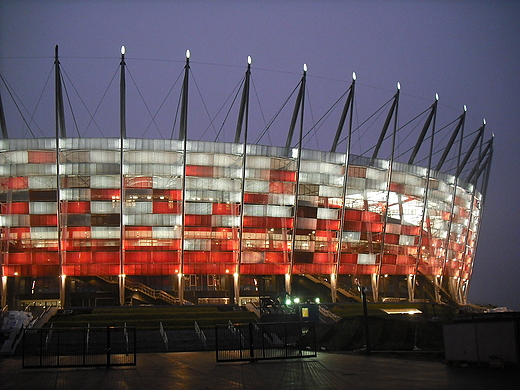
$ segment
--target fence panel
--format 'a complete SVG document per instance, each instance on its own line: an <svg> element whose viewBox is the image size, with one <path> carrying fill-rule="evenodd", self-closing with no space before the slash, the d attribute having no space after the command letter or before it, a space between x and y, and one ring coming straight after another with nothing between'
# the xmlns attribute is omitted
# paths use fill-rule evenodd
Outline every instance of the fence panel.
<svg viewBox="0 0 520 390"><path fill-rule="evenodd" d="M136 337L135 328L131 327L86 327L84 328L58 328L28 329L24 333L23 356L23 368L66 367L93 366L119 366L136 365Z"/></svg>
<svg viewBox="0 0 520 390"><path fill-rule="evenodd" d="M293 323L257 323L216 325L216 362L230 361L276 359L313 357L317 356L314 322Z"/></svg>

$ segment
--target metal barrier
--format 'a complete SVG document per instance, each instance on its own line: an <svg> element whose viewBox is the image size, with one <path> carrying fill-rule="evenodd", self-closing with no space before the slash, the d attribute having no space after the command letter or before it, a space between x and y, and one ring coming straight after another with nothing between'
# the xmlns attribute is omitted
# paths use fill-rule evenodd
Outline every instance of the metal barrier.
<svg viewBox="0 0 520 390"><path fill-rule="evenodd" d="M216 335L216 362L294 358L317 357L316 340L314 322L266 323L233 324L230 322L225 325L216 325L215 329Z"/></svg>
<svg viewBox="0 0 520 390"><path fill-rule="evenodd" d="M22 364L23 368L70 367L93 366L129 366L136 365L136 332L135 327L89 327L82 328L56 328L26 329L23 342L23 357Z"/></svg>

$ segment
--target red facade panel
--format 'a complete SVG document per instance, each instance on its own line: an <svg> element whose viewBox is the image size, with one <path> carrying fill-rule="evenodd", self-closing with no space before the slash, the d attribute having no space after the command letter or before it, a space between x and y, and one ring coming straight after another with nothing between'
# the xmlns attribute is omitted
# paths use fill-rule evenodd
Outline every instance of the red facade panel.
<svg viewBox="0 0 520 390"><path fill-rule="evenodd" d="M275 182L296 182L296 176L297 172L293 171L277 170L271 170L269 176L270 174L270 181Z"/></svg>
<svg viewBox="0 0 520 390"><path fill-rule="evenodd" d="M45 164L55 164L56 162L56 152L52 151L28 151L28 163Z"/></svg>
<svg viewBox="0 0 520 390"><path fill-rule="evenodd" d="M156 214L180 214L182 211L182 203L175 201L154 201L153 204L153 213Z"/></svg>
<svg viewBox="0 0 520 390"><path fill-rule="evenodd" d="M3 204L2 214L29 214L29 203L27 202L15 202L13 203L9 203Z"/></svg>
<svg viewBox="0 0 520 390"><path fill-rule="evenodd" d="M4 178L0 178L0 188L7 189L15 190L26 189L28 188L28 178L26 177L2 177Z"/></svg>
<svg viewBox="0 0 520 390"><path fill-rule="evenodd" d="M90 213L90 202L86 201L80 202L73 202L69 201L67 202L63 202L62 205L62 213L67 214L86 214Z"/></svg>
<svg viewBox="0 0 520 390"><path fill-rule="evenodd" d="M188 176L205 177L213 177L214 173L214 167L212 166L186 165L186 175Z"/></svg>

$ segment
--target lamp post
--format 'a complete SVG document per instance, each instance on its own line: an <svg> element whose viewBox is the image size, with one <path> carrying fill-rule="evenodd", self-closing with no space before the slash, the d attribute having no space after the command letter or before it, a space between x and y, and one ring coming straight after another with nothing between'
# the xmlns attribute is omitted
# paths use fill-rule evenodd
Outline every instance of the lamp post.
<svg viewBox="0 0 520 390"><path fill-rule="evenodd" d="M360 287L360 289L362 297L363 307L364 319L365 337L366 349L366 353L369 354L371 353L370 348L369 331L368 316L367 301L366 294L367 288L365 287Z"/></svg>

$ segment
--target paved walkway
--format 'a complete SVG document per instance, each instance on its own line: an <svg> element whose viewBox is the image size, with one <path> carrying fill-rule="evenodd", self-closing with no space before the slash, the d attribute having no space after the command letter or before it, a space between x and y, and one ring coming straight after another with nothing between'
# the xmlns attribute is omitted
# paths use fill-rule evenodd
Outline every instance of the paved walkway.
<svg viewBox="0 0 520 390"><path fill-rule="evenodd" d="M266 389L270 390L287 389L386 389L457 389L517 389L520 382L520 368L493 369L488 367L453 367L439 362L398 359L374 354L370 356L349 354L319 353L318 358L262 361L255 363L215 363L215 352L181 352L177 353L157 353L141 354L137 356L137 366L121 368L41 369L22 369L21 357L8 357L0 359L0 389L5 390L47 390L62 389L85 390L123 389L128 390L197 389Z"/></svg>

